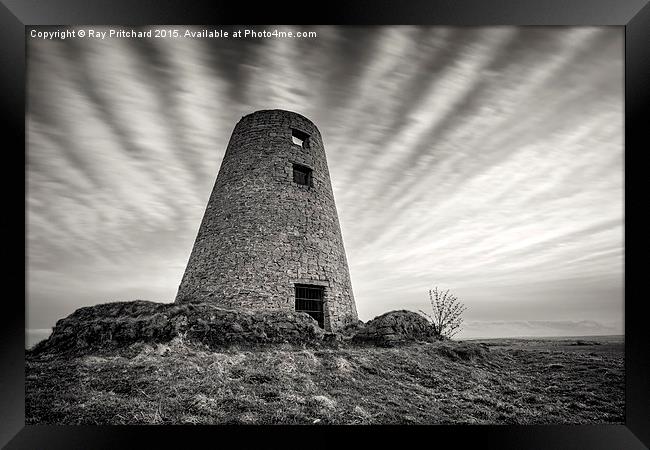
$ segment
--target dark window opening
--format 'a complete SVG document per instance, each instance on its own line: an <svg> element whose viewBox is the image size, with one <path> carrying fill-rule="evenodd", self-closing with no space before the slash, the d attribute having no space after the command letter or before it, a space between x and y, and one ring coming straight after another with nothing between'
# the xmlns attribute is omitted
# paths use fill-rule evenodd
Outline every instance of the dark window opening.
<svg viewBox="0 0 650 450"><path fill-rule="evenodd" d="M293 181L299 184L308 186L312 186L312 169L298 164L293 164Z"/></svg>
<svg viewBox="0 0 650 450"><path fill-rule="evenodd" d="M295 308L297 312L304 312L308 314L316 320L321 328L324 328L324 314L323 310L324 294L324 288L320 286L295 284Z"/></svg>
<svg viewBox="0 0 650 450"><path fill-rule="evenodd" d="M309 147L309 136L308 134L296 129L292 129L292 140L293 144L298 145L304 149L310 148Z"/></svg>

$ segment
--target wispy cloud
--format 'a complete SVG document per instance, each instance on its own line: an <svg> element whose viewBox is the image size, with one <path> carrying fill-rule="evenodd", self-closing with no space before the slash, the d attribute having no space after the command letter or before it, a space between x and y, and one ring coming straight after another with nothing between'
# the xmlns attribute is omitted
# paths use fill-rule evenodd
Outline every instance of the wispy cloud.
<svg viewBox="0 0 650 450"><path fill-rule="evenodd" d="M583 320L622 323L623 230L623 34L621 28L314 27L318 39L214 40L209 39L72 41L28 41L28 248L29 327L44 328L79 306L119 299L148 298L165 301L173 299L232 129L241 116L258 109L281 108L303 113L317 124L323 136L359 311L364 321L389 309L426 307L426 289L442 284L461 294L474 323L543 319L578 324Z"/></svg>

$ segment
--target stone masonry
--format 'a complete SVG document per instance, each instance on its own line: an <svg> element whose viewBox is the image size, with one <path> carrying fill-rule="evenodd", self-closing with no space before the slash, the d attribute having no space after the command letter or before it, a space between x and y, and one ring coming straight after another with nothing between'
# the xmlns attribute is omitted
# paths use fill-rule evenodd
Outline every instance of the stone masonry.
<svg viewBox="0 0 650 450"><path fill-rule="evenodd" d="M235 127L225 154L176 298L176 303L195 300L210 301L229 308L295 310L295 284L301 284L323 287L324 328L333 332L358 319L324 148L320 132L312 122L297 113L280 110L261 110L243 117ZM295 167L302 172L304 185L296 181Z"/></svg>

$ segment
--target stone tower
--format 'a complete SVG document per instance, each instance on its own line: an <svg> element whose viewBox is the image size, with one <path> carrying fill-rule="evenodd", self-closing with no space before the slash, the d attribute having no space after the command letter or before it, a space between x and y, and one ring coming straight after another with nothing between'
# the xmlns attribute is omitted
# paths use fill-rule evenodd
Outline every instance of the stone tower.
<svg viewBox="0 0 650 450"><path fill-rule="evenodd" d="M282 110L261 110L243 117L236 125L228 145L176 298L176 302L195 300L211 301L232 308L297 310L306 312L316 319L323 328L333 331L358 318L324 148L319 130L310 120L296 113Z"/></svg>

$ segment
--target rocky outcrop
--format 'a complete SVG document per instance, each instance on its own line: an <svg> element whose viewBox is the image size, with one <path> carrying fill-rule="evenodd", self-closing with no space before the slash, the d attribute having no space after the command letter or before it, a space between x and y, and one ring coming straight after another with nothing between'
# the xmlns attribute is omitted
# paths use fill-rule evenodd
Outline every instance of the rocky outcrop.
<svg viewBox="0 0 650 450"><path fill-rule="evenodd" d="M425 341L430 342L442 339L435 333L434 329L427 320L421 315L414 312L402 310L388 312L373 319L364 325L352 338L352 342L372 344L387 347L415 341Z"/></svg>
<svg viewBox="0 0 650 450"><path fill-rule="evenodd" d="M291 343L295 344L324 342L326 332L320 328L315 320L305 313L281 311L257 311L224 309L209 303L196 303L168 304L138 300L130 302L116 302L81 308L69 316L58 321L51 336L34 347L32 353L81 353L122 348L138 342L153 343L167 342L179 336L191 342L201 343L213 348L239 344Z"/></svg>

